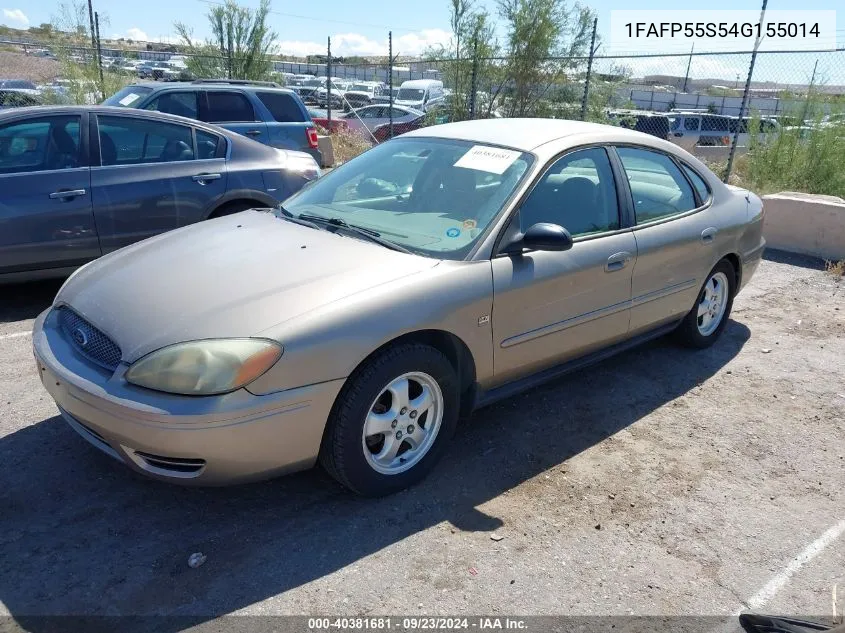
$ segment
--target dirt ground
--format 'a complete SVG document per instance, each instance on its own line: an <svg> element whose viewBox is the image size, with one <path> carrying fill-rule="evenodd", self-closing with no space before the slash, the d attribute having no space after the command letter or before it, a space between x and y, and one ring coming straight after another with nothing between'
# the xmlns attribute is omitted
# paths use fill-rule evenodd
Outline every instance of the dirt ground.
<svg viewBox="0 0 845 633"><path fill-rule="evenodd" d="M31 81L37 84L53 80L60 75L60 64L56 60L0 50L0 79L23 79Z"/></svg>
<svg viewBox="0 0 845 633"><path fill-rule="evenodd" d="M265 483L226 489L185 489L145 480L85 444L61 419L36 377L27 330L56 290L55 284L22 287L4 295L0 324L0 608L33 631L47 630L25 617L42 614L190 614L204 620L220 614L418 614L729 615L750 607L766 612L830 616L833 586L838 584L841 611L845 585L845 284L808 261L772 253L740 296L721 340L709 350L693 352L662 339L579 373L480 411L459 429L448 456L422 485L380 501L353 498L318 470ZM193 551L207 555L207 563L195 570L186 564Z"/></svg>

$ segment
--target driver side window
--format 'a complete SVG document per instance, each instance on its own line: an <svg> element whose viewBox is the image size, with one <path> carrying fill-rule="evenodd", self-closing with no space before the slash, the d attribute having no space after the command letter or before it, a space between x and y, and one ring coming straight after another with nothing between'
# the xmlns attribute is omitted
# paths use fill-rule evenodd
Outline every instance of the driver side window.
<svg viewBox="0 0 845 633"><path fill-rule="evenodd" d="M542 222L557 224L567 229L573 237L618 229L620 224L618 203L612 169L605 149L596 147L572 152L556 160L538 182L519 210L520 229L523 233L534 224Z"/></svg>

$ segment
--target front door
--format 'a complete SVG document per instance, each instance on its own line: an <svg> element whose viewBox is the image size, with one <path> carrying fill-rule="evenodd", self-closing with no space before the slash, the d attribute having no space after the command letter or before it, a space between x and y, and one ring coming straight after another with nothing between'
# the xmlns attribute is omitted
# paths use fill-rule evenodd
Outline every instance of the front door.
<svg viewBox="0 0 845 633"><path fill-rule="evenodd" d="M92 209L89 170L81 130L83 126L81 115L32 116L0 125L0 244L0 274L35 270L78 266L101 255Z"/></svg>
<svg viewBox="0 0 845 633"><path fill-rule="evenodd" d="M207 211L226 191L226 174L225 159L217 157L216 144L225 142L218 136L198 129L195 150L193 127L131 116L111 115L97 115L101 165L91 168L91 185L95 215L103 254L154 235L199 221L204 218Z"/></svg>
<svg viewBox="0 0 845 633"><path fill-rule="evenodd" d="M574 239L573 248L563 252L532 251L494 258L492 263L494 290L493 324L495 376L497 383L505 382L589 352L622 339L628 333L632 272L636 258L636 243L631 231L622 227L616 185L607 152L600 146L571 152L556 160L541 177L514 218L523 232L536 223L547 222L558 224L569 230Z"/></svg>

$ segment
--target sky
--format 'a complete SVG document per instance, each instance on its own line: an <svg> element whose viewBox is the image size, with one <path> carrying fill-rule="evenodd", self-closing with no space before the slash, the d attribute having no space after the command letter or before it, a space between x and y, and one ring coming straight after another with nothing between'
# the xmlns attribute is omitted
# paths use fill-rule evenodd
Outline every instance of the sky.
<svg viewBox="0 0 845 633"><path fill-rule="evenodd" d="M414 2L389 0L322 0L319 4L273 0L270 26L278 33L278 45L282 53L297 55L326 52L326 36L331 36L333 53L337 55L378 55L387 53L387 31L393 30L394 52L403 55L417 55L429 47L449 43L449 0L422 0ZM175 40L174 22L181 21L194 28L194 35L201 37L208 35L205 14L209 8L209 0L145 0L140 4L123 0L94 0L94 8L101 14L101 32L108 36L154 41ZM585 0L585 4L597 12L601 46L598 54L676 52L688 52L691 41L652 41L634 46L610 42L611 11L631 8L625 0ZM0 0L0 23L20 28L51 21L58 8L59 0ZM693 70L693 75L706 76L707 62L722 76L730 76L747 67L747 59L737 56L737 61L700 58L701 68ZM811 0L811 6L802 6L794 0L770 0L769 9L835 10L842 0ZM708 0L700 6L709 10L745 9L759 11L759 0ZM635 8L669 13L680 6L676 0L639 0ZM683 68L686 60L665 58L648 61L641 60L636 65L656 70ZM839 12L843 16L826 43L831 48L837 39L840 46L845 45L845 12ZM719 50L719 44L713 40L695 40L696 51ZM496 0L476 0L476 5L487 8L492 15L496 14ZM792 73L796 78L811 71L813 62L809 61L809 71L802 67ZM830 69L835 73L842 73L845 84L845 61L837 62L843 67ZM256 7L259 0L238 0L243 5Z"/></svg>

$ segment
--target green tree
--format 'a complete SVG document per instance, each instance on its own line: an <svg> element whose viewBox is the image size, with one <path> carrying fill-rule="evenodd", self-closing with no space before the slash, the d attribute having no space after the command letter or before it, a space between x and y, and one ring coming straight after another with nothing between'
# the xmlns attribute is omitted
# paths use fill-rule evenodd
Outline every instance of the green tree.
<svg viewBox="0 0 845 633"><path fill-rule="evenodd" d="M271 6L269 0L262 0L258 8L254 10L237 4L234 0L227 0L224 5L214 6L207 13L212 36L203 42L194 40L192 29L182 23L175 23L175 28L189 57L186 63L190 71L197 77L263 80L269 79L272 69L271 57L275 50L276 33L268 27L268 16Z"/></svg>
<svg viewBox="0 0 845 633"><path fill-rule="evenodd" d="M509 116L524 116L537 113L540 108L540 102L547 97L550 91L568 81L567 73L572 72L584 65L584 59L589 53L592 20L595 14L589 9L577 4L569 7L564 0L498 0L499 15L507 25L505 51L508 58L504 68L510 94L506 110Z"/></svg>

